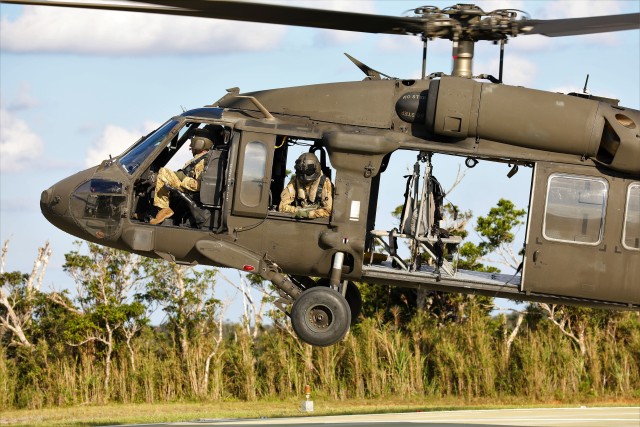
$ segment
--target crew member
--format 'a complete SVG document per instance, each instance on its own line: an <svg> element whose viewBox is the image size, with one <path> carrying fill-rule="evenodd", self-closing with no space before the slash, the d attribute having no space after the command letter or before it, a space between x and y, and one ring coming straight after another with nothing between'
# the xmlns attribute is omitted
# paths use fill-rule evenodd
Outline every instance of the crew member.
<svg viewBox="0 0 640 427"><path fill-rule="evenodd" d="M175 172L169 169L164 167L159 170L155 191L154 200L154 204L158 209L156 217L150 220L150 224L155 225L161 224L164 220L169 218L175 213L170 207L170 194L169 190L165 185L167 184L178 189L190 192L195 192L200 190L200 176L204 170L206 154L212 148L213 142L209 137L196 135L191 138L190 147L192 153L194 157L184 165L182 169Z"/></svg>
<svg viewBox="0 0 640 427"><path fill-rule="evenodd" d="M295 175L281 193L280 200L279 211L284 212L294 213L296 218L320 218L330 216L332 208L332 185L329 178L322 173L320 162L314 153L304 153L295 161Z"/></svg>

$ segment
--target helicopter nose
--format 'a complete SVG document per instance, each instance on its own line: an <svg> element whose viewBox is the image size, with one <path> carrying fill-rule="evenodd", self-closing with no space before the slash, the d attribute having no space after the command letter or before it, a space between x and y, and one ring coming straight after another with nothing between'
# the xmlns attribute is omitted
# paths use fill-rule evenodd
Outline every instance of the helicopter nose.
<svg viewBox="0 0 640 427"><path fill-rule="evenodd" d="M44 217L52 224L58 228L72 235L79 236L83 233L73 219L69 207L70 199L73 192L78 186L92 175L96 168L84 171L64 179L55 184L41 193L40 202L41 211Z"/></svg>
<svg viewBox="0 0 640 427"><path fill-rule="evenodd" d="M55 185L41 192L40 205L41 211L44 217L51 223L58 228L67 231L73 222L66 207L68 204L68 200L69 194L61 194L60 190L57 185ZM63 203L63 199L67 199L67 203Z"/></svg>
<svg viewBox="0 0 640 427"><path fill-rule="evenodd" d="M58 191L56 191L56 185L55 185L41 192L40 207L43 214L50 220L48 216L60 216L64 215L64 211L63 204L61 204L62 198Z"/></svg>
<svg viewBox="0 0 640 427"><path fill-rule="evenodd" d="M45 214L53 214L55 206L59 204L60 200L61 200L59 195L54 195L55 189L55 185L45 190L41 194L40 203L41 211Z"/></svg>

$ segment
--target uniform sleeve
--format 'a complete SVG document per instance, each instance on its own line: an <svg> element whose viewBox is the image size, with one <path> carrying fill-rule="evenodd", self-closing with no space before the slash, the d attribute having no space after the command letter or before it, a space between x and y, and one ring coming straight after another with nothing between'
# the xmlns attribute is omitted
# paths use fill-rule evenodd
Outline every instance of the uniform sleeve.
<svg viewBox="0 0 640 427"><path fill-rule="evenodd" d="M205 158L198 162L192 171L190 175L186 177L182 180L181 185L182 189L189 191L196 192L194 191L199 191L200 187L200 177L203 171L205 166Z"/></svg>
<svg viewBox="0 0 640 427"><path fill-rule="evenodd" d="M322 200L320 202L320 208L309 212L309 218L319 218L328 217L331 215L333 199L332 201L332 184L329 178L327 178L324 183L322 192L321 196Z"/></svg>
<svg viewBox="0 0 640 427"><path fill-rule="evenodd" d="M294 206L295 196L295 189L293 183L292 179L288 184L283 190L280 196L280 203L277 211L283 212L294 213L298 208Z"/></svg>

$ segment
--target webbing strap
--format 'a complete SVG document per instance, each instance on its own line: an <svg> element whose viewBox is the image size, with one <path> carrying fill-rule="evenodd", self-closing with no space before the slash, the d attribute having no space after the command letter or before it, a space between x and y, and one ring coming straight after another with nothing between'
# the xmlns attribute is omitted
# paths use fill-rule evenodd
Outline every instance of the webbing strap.
<svg viewBox="0 0 640 427"><path fill-rule="evenodd" d="M325 182L327 178L324 174L320 176L320 180L318 185L315 199L312 201L315 203L321 203L322 199L322 193Z"/></svg>

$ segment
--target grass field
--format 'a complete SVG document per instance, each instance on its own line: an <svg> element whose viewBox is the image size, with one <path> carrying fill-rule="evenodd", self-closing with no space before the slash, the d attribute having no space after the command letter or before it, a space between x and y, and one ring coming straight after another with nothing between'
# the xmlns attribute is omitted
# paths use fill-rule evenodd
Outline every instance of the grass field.
<svg viewBox="0 0 640 427"><path fill-rule="evenodd" d="M586 405L590 406L627 405L637 405L637 402L625 401L553 402L529 402L510 400L499 401L478 399L471 401L448 399L435 400L415 399L408 400L348 400L342 401L314 400L314 413L303 413L300 408L303 400L242 402L238 401L220 402L152 404L118 404L95 406L79 406L41 409L35 410L13 410L0 413L0 425L47 426L89 426L187 421L203 419L257 418L269 418L316 415L428 411L462 409L485 409L503 407L565 406Z"/></svg>

